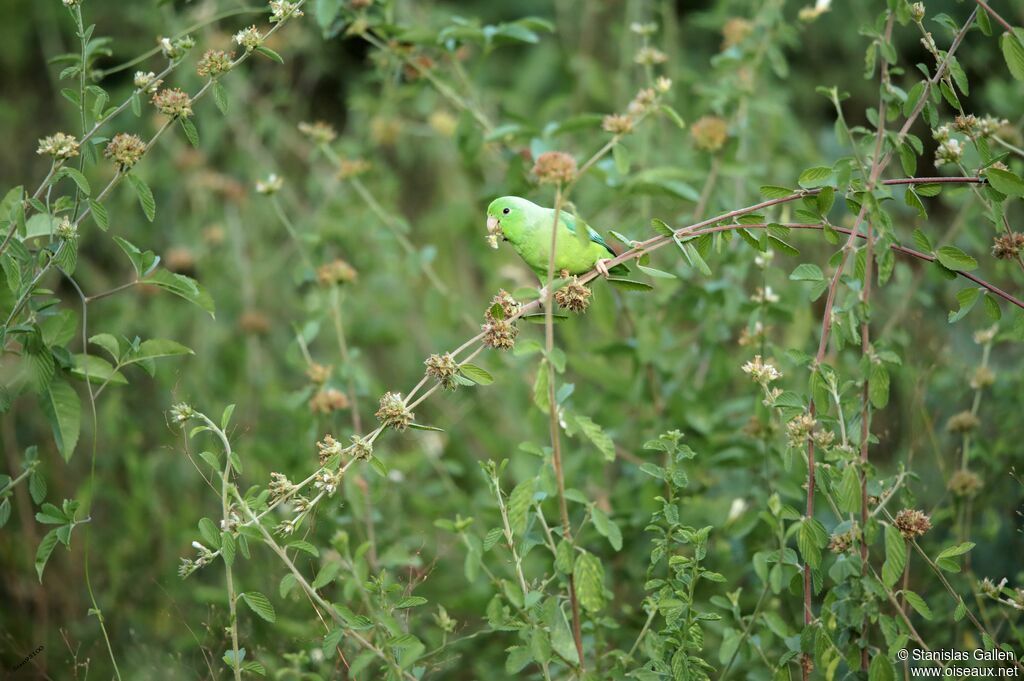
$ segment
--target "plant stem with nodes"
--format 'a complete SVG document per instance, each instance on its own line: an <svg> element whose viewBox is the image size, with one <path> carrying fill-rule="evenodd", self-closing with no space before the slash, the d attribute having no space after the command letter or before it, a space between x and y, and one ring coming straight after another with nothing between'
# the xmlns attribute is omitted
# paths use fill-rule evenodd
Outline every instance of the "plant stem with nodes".
<svg viewBox="0 0 1024 681"><path fill-rule="evenodd" d="M546 297L544 301L545 319L545 367L547 374L549 428L552 445L552 462L556 479L563 539L571 544L575 553L575 543L570 522L566 496L560 437L560 428L555 384L556 374L551 358L554 349L553 310L555 304L553 287L555 268L556 247L560 216L564 198L561 183L556 188L554 208L554 216L545 289ZM581 674L585 668L582 642L580 609L575 589L575 580L572 570L568 575L569 597L572 613L573 637L579 659L579 670Z"/></svg>

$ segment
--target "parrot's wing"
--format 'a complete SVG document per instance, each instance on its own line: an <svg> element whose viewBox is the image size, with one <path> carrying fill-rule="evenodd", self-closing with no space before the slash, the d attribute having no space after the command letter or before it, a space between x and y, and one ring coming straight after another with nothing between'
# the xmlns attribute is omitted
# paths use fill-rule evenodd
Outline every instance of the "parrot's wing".
<svg viewBox="0 0 1024 681"><path fill-rule="evenodd" d="M591 241L598 244L608 251L610 257L614 257L615 254L600 234L584 222L572 214L562 211L562 220L568 229L575 234L578 225L581 224L586 227L588 236Z"/></svg>

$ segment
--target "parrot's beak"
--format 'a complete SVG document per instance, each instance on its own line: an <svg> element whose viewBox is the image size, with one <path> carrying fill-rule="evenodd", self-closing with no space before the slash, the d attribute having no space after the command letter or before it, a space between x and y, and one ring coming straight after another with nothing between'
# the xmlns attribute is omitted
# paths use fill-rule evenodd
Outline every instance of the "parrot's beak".
<svg viewBox="0 0 1024 681"><path fill-rule="evenodd" d="M488 216L486 224L488 234L487 239L492 248L497 249L498 247L498 237L501 236L499 221L496 217Z"/></svg>

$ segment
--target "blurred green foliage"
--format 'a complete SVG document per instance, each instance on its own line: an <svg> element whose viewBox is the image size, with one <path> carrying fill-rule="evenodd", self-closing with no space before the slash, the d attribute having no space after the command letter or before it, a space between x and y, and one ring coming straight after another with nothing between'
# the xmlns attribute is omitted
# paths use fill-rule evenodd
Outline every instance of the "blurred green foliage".
<svg viewBox="0 0 1024 681"><path fill-rule="evenodd" d="M115 236L160 256L162 269L197 280L215 303L215 316L156 286L136 285L83 304L69 278L50 270L19 320L43 329L58 381L68 381L81 403L79 445L65 462L34 388L19 379L32 348L5 328L3 439L6 507L0 539L2 666L6 674L39 644L46 648L13 678L111 678L115 658L122 678L230 678L224 575L218 563L180 580L179 558L194 558L200 518L221 519L219 474L199 454L224 451L211 432L189 439L167 414L180 401L214 417L236 404L228 433L240 464L237 486L257 506L273 471L299 482L318 469L317 441L372 431L380 395L416 385L429 355L452 350L477 333L494 294L537 285L510 248L488 249L483 210L493 197L516 193L549 206L553 195L529 174L540 152L564 150L583 162L610 138L600 124L661 75L673 79L667 99L686 127L662 111L622 139L622 151L600 159L573 191L573 208L598 230L647 240L655 217L675 228L761 201L761 185L795 187L802 172L855 154L820 86L836 88L861 154L871 155L879 99L878 68L863 57L890 2L841 3L815 17L794 1L351 2L317 0L267 41L284 63L256 54L222 78L226 115L207 97L195 103L196 149L175 124L131 172L152 189L157 214L151 222L126 182L106 198L109 232L88 219L80 224L74 282L89 297L132 283L136 274ZM799 675L802 652L816 659L815 678L839 678L859 668L860 622L867 616L872 658L915 644L883 584L894 525L880 512L867 530L877 579L862 578L856 548L833 555L824 544L852 529L852 500L834 510L820 493L815 523L804 519L806 465L801 447L787 446L786 421L804 410L812 391L810 361L820 336L824 283L790 273L813 262L830 278L837 248L817 231L794 231L785 237L800 253L761 253L729 234L706 240L707 276L669 245L649 263L677 278L653 280L650 294L621 292L597 280L589 312L556 326L566 485L578 556L548 550L560 532L547 417L533 396L544 327L521 321L516 350L476 357L494 383L439 392L415 408L416 420L445 430L389 433L374 444L382 476L359 464L299 531L317 550L288 553L310 582L328 564L341 570L319 593L371 625L354 627L415 676L462 679L573 677L567 574L585 581L583 633L587 678L717 678L784 679ZM981 580L1022 585L1021 482L1022 312L1003 301L978 304L954 325L947 321L965 284L934 265L897 255L890 279L871 296L872 353L891 383L872 413L868 495L891 510L921 508L933 525L919 545L932 560L949 545L977 544L943 575L984 629L1020 653L1024 640L1012 590L995 591ZM80 49L68 10L55 0L10 0L1 23L0 188L33 191L50 167L35 141L60 130L81 136L79 112L59 91L78 87L51 58ZM197 44L166 81L192 94L205 85L194 64L207 49L239 50L230 35L251 23L268 28L264 7L214 0L126 3L84 0L85 23L110 40L87 74L117 105L132 94L135 70L161 71L160 54L120 69L163 37L189 31ZM357 659L367 680L397 673L344 635L323 641L334 627L298 587L280 595L287 567L254 537L249 560L234 559L235 591L267 594L275 612L272 624L251 597L238 607L241 643L271 678L343 678ZM993 189L949 185L918 214L897 187L886 206L897 242L915 248L914 229L975 256L979 276L1020 298L1021 269L1014 259L993 259ZM862 379L873 373L858 336L864 244L843 277L829 356L838 403L818 404L821 427L851 440L823 454L819 481L825 490L850 490L859 441ZM958 96L966 112L1010 119L998 134L1020 148L1024 90L1006 67L996 24L989 36L972 29L956 55L971 88ZM897 600L930 647L968 649L988 644L941 582L910 544L909 587L926 605ZM97 334L181 343L194 353L136 362L92 400L70 354L104 352L81 341ZM118 131L149 138L164 121L144 99L102 129L96 155L82 166L95 194L116 174L102 147ZM893 29L891 84L905 95L935 63L912 22ZM775 364L793 411L772 409L741 367L758 354ZM928 2L924 25L944 51L954 36L939 15L961 25L976 6L968 2ZM520 503L511 531L536 603L523 603L497 499ZM824 555L815 583L815 624L804 629L800 570L814 552ZM33 566L48 524L75 528L68 551L58 544L40 578ZM920 120L917 176L961 172L932 166L938 142ZM322 120L338 133L325 150L297 125ZM837 195L831 221L851 229L855 213ZM86 583L85 566L114 653L108 654ZM793 222L796 203L773 209L771 221ZM284 182L272 196L255 191L272 173ZM1021 221L1020 200L1003 203L1010 227ZM963 160L968 175L989 161L973 150ZM707 138L708 116L724 124L725 139ZM18 296L4 289L0 309L6 319ZM71 197L77 186L66 177L51 193ZM313 363L331 368L326 380L310 380ZM940 100L937 127L956 113ZM1010 6L1002 15L1019 25L1024 11ZM1019 174L1022 158L1013 153L1002 161Z"/></svg>

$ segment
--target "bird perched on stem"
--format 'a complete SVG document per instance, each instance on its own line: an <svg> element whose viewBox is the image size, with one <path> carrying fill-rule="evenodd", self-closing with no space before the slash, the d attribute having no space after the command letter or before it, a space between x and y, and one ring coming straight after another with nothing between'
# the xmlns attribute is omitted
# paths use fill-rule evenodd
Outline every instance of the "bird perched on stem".
<svg viewBox="0 0 1024 681"><path fill-rule="evenodd" d="M488 240L493 248L498 248L499 238L510 243L516 251L542 281L546 281L551 249L552 233L555 223L554 210L537 205L521 197L505 196L493 200L487 210L487 222ZM600 235L582 220L563 210L559 215L554 266L555 273L564 272L574 275L580 275L595 269L606 277L611 273L628 272L624 265L619 264L609 268L608 263L616 255Z"/></svg>

